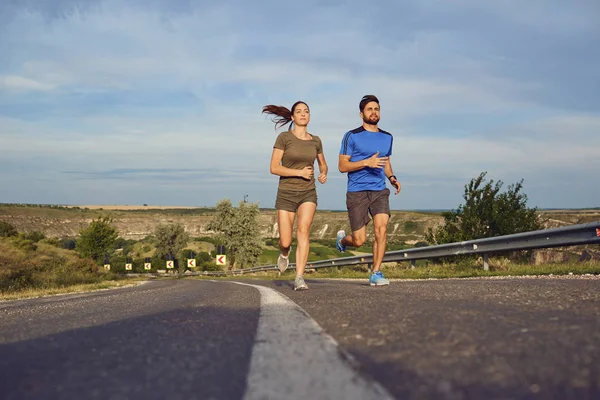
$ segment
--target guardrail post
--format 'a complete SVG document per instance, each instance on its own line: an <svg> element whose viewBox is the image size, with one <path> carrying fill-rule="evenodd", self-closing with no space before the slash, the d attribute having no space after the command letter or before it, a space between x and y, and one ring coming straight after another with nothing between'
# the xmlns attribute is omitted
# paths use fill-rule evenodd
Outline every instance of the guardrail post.
<svg viewBox="0 0 600 400"><path fill-rule="evenodd" d="M410 263L411 269L415 269L416 265L416 259L415 261L414 259L410 261Z"/></svg>
<svg viewBox="0 0 600 400"><path fill-rule="evenodd" d="M489 257L487 253L486 252L483 256L483 267L485 271L489 271Z"/></svg>

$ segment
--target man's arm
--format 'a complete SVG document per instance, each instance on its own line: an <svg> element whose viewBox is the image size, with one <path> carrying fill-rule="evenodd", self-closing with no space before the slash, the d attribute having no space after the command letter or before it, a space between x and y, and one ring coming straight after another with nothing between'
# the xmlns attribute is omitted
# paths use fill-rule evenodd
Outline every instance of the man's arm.
<svg viewBox="0 0 600 400"><path fill-rule="evenodd" d="M351 156L342 154L339 155L338 169L342 173L357 171L366 167L376 168L380 168L385 166L388 162L388 157L378 157L379 151L369 158L362 160L354 162L350 161Z"/></svg>
<svg viewBox="0 0 600 400"><path fill-rule="evenodd" d="M395 194L399 193L401 189L401 185L400 183L395 176L392 168L391 163L388 156L388 158L387 162L384 168L384 171L386 176L389 180L392 185L396 190Z"/></svg>

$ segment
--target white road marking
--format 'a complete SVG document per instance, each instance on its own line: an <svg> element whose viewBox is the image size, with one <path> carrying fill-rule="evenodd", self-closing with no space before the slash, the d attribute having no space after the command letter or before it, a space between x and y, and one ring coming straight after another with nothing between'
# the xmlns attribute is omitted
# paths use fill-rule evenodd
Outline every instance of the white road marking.
<svg viewBox="0 0 600 400"><path fill-rule="evenodd" d="M260 293L260 315L255 343L253 348L247 384L247 389L244 400L272 399L317 399L326 400L330 399L359 400L371 399L384 400L393 398L380 384L371 381L362 376L341 353L338 343L329 335L298 305L275 290L267 287L236 282L230 282L256 288Z"/></svg>

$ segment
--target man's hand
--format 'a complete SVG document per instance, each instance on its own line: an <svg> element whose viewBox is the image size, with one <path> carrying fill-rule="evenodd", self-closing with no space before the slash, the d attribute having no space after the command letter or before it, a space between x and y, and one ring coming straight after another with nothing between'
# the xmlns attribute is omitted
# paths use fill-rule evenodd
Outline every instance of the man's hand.
<svg viewBox="0 0 600 400"><path fill-rule="evenodd" d="M307 180L311 180L314 174L314 168L311 166L307 166L300 170L300 177Z"/></svg>
<svg viewBox="0 0 600 400"><path fill-rule="evenodd" d="M390 179L390 182L395 189L396 187L396 190L395 195L396 195L400 192L401 188L401 184L400 183L395 176Z"/></svg>
<svg viewBox="0 0 600 400"><path fill-rule="evenodd" d="M388 157L378 157L379 153L380 152L376 152L374 155L369 158L365 160L365 165L372 168L380 168L385 167L388 161Z"/></svg>

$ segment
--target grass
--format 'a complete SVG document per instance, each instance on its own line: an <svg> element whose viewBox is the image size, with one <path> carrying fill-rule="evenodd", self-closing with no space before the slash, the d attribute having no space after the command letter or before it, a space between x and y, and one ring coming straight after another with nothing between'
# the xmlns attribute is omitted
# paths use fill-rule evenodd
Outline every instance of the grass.
<svg viewBox="0 0 600 400"><path fill-rule="evenodd" d="M424 265L413 268L399 267L395 264L385 264L382 268L387 278L412 280L423 279L438 279L461 278L515 276L583 275L587 274L600 275L600 262L586 262L582 263L548 264L535 266L514 264L501 269L486 271L479 267L466 267L460 264L437 265ZM76 284L59 287L28 288L17 291L0 292L0 301L33 298L54 295L112 289L137 284L148 279L144 277L120 277L115 276L111 277L118 280L104 280L99 282L83 284ZM369 273L365 266L354 266L353 267L329 268L307 271L306 276L309 279L367 279ZM272 271L238 276L216 277L205 276L193 277L191 279L216 280L246 279L251 280L292 280L295 274L295 270L290 270L280 276ZM173 277L160 279L171 279L180 278L178 275Z"/></svg>
<svg viewBox="0 0 600 400"><path fill-rule="evenodd" d="M476 265L470 266L464 264L434 264L418 266L414 269L403 267L399 267L392 263L384 264L382 270L388 279L437 279L460 278L487 277L518 276L581 275L591 274L600 276L600 262L596 261L589 262L534 265L516 264L505 266L500 269L493 269L486 271ZM306 278L321 279L331 278L346 279L367 279L369 272L365 266L352 266L354 267L327 268L307 271ZM230 279L235 278L288 280L293 278L296 270L289 270L280 276L273 271L230 277L207 277L211 279Z"/></svg>
<svg viewBox="0 0 600 400"><path fill-rule="evenodd" d="M134 278L113 272L105 273L91 259L81 259L75 251L58 248L48 240L30 239L32 236L20 235L12 238L0 238L0 300L36 297L59 294L106 289L124 286L146 278ZM423 260L417 261L417 267L412 270L408 264L386 263L382 268L387 278L394 279L435 279L476 277L587 274L600 275L600 261L580 263L575 260L566 263L537 265L521 264L502 258L490 259L491 271L484 271L480 260L464 259L451 264L436 264ZM371 254L371 243L342 254L335 249L335 239L317 239L310 242L309 262L320 260L352 256L356 254ZM307 277L316 278L366 279L369 273L366 266L339 267L307 271ZM268 239L257 264L262 265L275 264L279 253L276 240ZM154 246L145 239L136 243L126 243L134 258L150 256L154 251ZM280 276L275 272L265 272L232 277L236 279L292 279L296 271L291 270ZM210 250L214 247L209 238L195 238L189 242L187 248L198 252ZM405 243L389 243L387 250L398 250L407 247ZM293 243L290 259L294 263L297 244ZM220 277L199 277L203 279L233 279L229 276L224 278ZM410 229L418 225L410 221L406 223Z"/></svg>
<svg viewBox="0 0 600 400"><path fill-rule="evenodd" d="M80 258L76 252L58 248L43 241L35 242L18 237L11 238L0 238L0 298L19 298L54 293L66 293L85 286L85 290L122 285L123 276L102 272L91 259Z"/></svg>
<svg viewBox="0 0 600 400"><path fill-rule="evenodd" d="M103 281L98 283L80 284L65 287L47 288L40 288L26 289L16 292L0 292L0 301L21 299L36 298L47 296L65 294L85 292L112 289L122 287L130 286L146 280L146 278L128 278L128 279L116 281Z"/></svg>

